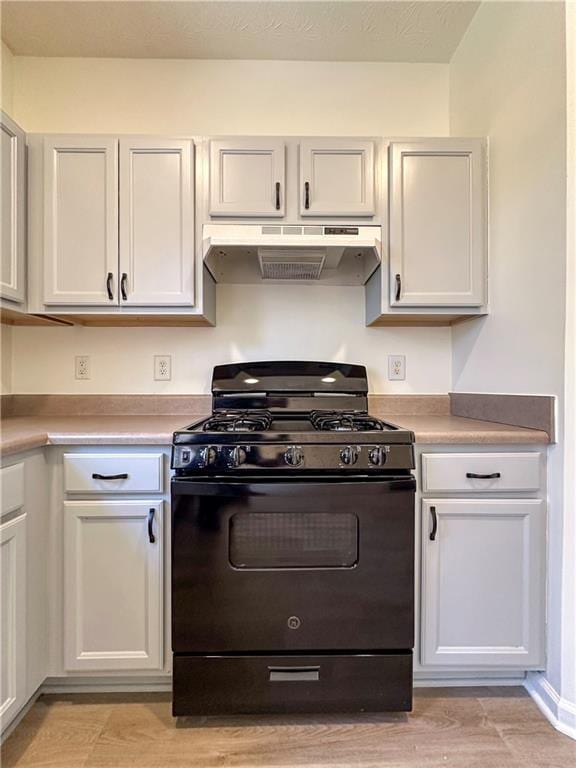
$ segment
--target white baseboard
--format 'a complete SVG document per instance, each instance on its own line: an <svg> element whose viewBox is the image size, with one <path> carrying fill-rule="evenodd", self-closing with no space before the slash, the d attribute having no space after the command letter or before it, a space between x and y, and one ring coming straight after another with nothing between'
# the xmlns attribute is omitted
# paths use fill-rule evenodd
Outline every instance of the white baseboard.
<svg viewBox="0 0 576 768"><path fill-rule="evenodd" d="M6 740L19 724L31 708L42 693L42 686L40 686L0 735L0 746Z"/></svg>
<svg viewBox="0 0 576 768"><path fill-rule="evenodd" d="M139 678L129 677L72 677L60 678L54 677L46 679L41 689L42 694L94 693L163 693L172 691L172 676L147 677L143 676Z"/></svg>
<svg viewBox="0 0 576 768"><path fill-rule="evenodd" d="M526 676L525 687L543 714L557 730L576 740L576 704L561 697L542 673L531 672Z"/></svg>

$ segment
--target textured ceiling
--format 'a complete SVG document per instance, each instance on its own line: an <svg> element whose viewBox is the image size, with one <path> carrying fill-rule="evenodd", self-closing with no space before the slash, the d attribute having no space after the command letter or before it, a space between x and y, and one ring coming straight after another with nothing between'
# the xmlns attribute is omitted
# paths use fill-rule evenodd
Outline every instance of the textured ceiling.
<svg viewBox="0 0 576 768"><path fill-rule="evenodd" d="M154 58L327 60L332 61L448 62L478 7L479 2L438 2L431 0L420 2L345 0L267 0L205 0L201 2L186 0L127 0L100 1L2 0L2 37L15 54L40 56Z"/></svg>

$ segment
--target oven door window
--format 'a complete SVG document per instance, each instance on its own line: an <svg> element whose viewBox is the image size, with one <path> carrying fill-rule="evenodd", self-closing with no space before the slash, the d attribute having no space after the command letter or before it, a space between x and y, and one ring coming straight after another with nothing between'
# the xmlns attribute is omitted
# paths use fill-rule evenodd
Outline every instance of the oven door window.
<svg viewBox="0 0 576 768"><path fill-rule="evenodd" d="M239 569L332 568L352 568L358 563L358 520L356 515L347 513L267 513L237 513L230 518L229 545L229 558L232 566Z"/></svg>

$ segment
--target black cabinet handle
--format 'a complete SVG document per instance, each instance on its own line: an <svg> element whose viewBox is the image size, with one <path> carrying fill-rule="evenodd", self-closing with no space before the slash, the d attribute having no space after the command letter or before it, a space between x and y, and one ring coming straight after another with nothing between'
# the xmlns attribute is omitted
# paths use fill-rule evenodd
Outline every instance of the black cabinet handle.
<svg viewBox="0 0 576 768"><path fill-rule="evenodd" d="M106 475L98 473L92 473L92 478L98 480L119 480L128 479L129 475L126 473L116 474L110 475Z"/></svg>
<svg viewBox="0 0 576 768"><path fill-rule="evenodd" d="M112 301L114 297L112 287L113 275L112 271L107 274L106 286L108 297L108 299Z"/></svg>
<svg viewBox="0 0 576 768"><path fill-rule="evenodd" d="M432 518L432 529L429 536L430 541L434 541L436 538L438 523L436 511L436 507L431 505L430 511Z"/></svg>
<svg viewBox="0 0 576 768"><path fill-rule="evenodd" d="M306 181L304 186L305 192L305 209L309 209L310 207L310 185L308 181Z"/></svg>
<svg viewBox="0 0 576 768"><path fill-rule="evenodd" d="M276 182L275 187L275 206L276 210L280 210L280 182Z"/></svg>
<svg viewBox="0 0 576 768"><path fill-rule="evenodd" d="M501 477L501 472L496 472L488 474L479 474L470 472L466 472L466 477L470 479L497 479Z"/></svg>
<svg viewBox="0 0 576 768"><path fill-rule="evenodd" d="M123 301L127 301L127 273L123 273L122 272L120 288L121 286L121 293Z"/></svg>
<svg viewBox="0 0 576 768"><path fill-rule="evenodd" d="M155 512L155 508L150 508L148 515L148 534L150 543L155 543L155 536L153 532L153 524Z"/></svg>
<svg viewBox="0 0 576 768"><path fill-rule="evenodd" d="M395 277L396 291L395 296L395 300L399 302L401 295L401 278L400 274L396 274Z"/></svg>

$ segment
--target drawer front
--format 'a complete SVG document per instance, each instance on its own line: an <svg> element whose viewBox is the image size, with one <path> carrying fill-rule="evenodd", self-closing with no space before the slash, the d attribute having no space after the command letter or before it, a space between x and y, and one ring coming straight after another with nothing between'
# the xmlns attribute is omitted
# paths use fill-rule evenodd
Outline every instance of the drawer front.
<svg viewBox="0 0 576 768"><path fill-rule="evenodd" d="M410 711L412 707L412 653L408 651L403 653L366 655L201 656L175 655L173 662L173 712L174 716L264 713L303 713L385 711Z"/></svg>
<svg viewBox="0 0 576 768"><path fill-rule="evenodd" d="M69 493L95 494L118 493L162 493L164 489L163 480L163 454L64 454L64 479L65 491Z"/></svg>
<svg viewBox="0 0 576 768"><path fill-rule="evenodd" d="M525 492L538 491L541 485L540 478L541 453L537 452L511 453L422 454L422 489L424 493L463 492Z"/></svg>
<svg viewBox="0 0 576 768"><path fill-rule="evenodd" d="M22 507L24 503L24 464L20 463L14 465L2 468L0 472L1 498L1 508L0 515L6 515L11 513Z"/></svg>

